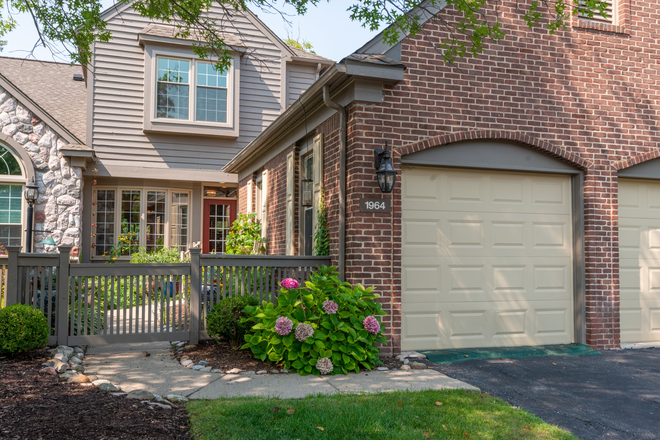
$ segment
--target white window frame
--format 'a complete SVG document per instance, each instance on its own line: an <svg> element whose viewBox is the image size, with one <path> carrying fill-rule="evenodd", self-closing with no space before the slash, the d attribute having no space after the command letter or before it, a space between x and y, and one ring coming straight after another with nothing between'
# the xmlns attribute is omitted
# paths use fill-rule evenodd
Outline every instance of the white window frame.
<svg viewBox="0 0 660 440"><path fill-rule="evenodd" d="M235 115L233 111L235 87L232 87L234 80L234 64L233 60L227 71L227 122L198 121L196 117L197 87L197 70L200 63L212 64L215 60L204 60L170 55L156 51L156 55L153 59L152 82L152 121L164 122L176 124L191 124L218 127L232 127ZM161 58L188 61L190 66L189 75L189 106L188 119L162 118L157 118L158 60Z"/></svg>
<svg viewBox="0 0 660 440"><path fill-rule="evenodd" d="M188 194L188 235L186 244L189 250L192 242L191 238L192 224L192 191L188 189L126 186L99 185L94 187L92 197L92 201L97 201L97 190L115 190L114 232L116 241L121 234L121 199L122 191L140 191L140 230L138 247L146 247L146 200L147 192L151 191L166 192L166 204L164 228L165 232L164 243L163 247L170 247L171 239L171 226L170 219L171 215L172 193L184 193ZM96 248L92 248L90 253L92 259L101 260L106 260L108 257L101 255L96 255ZM96 223L97 217L96 209L94 204L92 211L92 223ZM131 256L122 256L118 259L130 260ZM96 243L96 235L92 238L92 243ZM96 234L96 228L92 228L94 234Z"/></svg>
<svg viewBox="0 0 660 440"><path fill-rule="evenodd" d="M594 18L590 18L583 16L579 13L577 14L578 20L581 20L594 23L600 23L618 26L618 12L619 0L611 0L612 4L612 12L610 18L609 16L610 21L605 20L597 18L595 12Z"/></svg>
<svg viewBox="0 0 660 440"><path fill-rule="evenodd" d="M27 181L25 166L20 158L7 146L1 143L0 146L8 151L18 163L21 170L21 175L0 175L0 185L21 185L21 219L20 223L2 223L9 225L20 225L21 229L20 242L20 246L25 246L26 214L26 202L23 195ZM32 236L34 240L34 236L40 232L34 231ZM37 225L35 221L34 225L35 231Z"/></svg>
<svg viewBox="0 0 660 440"><path fill-rule="evenodd" d="M144 81L145 87L143 128L145 132L185 133L202 136L216 136L230 138L238 138L239 134L240 58L239 54L232 52L230 65L227 71L227 119L225 123L195 120L197 89L197 64L201 62L212 63L217 61L217 57L211 57L203 60L194 56L190 48L182 47L169 47L162 45L147 43L145 47L145 64ZM188 119L156 118L157 102L157 89L158 61L160 57L165 58L182 60L190 62L190 80L188 85L191 89L189 95L189 110Z"/></svg>

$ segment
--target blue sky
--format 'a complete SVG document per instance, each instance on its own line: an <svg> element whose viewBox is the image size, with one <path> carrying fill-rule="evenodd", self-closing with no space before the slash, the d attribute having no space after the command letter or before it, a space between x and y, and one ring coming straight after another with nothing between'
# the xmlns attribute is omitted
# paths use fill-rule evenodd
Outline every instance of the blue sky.
<svg viewBox="0 0 660 440"><path fill-rule="evenodd" d="M318 54L337 61L358 49L376 33L362 27L359 23L351 21L346 10L353 2L352 0L332 0L332 3L322 0L317 7L310 7L307 14L301 17L295 16L292 7L283 10L293 16L287 17L292 26L287 25L279 15L273 14L267 14L261 11L254 10L262 21L268 26L279 36L284 39L290 36L295 39L305 40L311 43ZM37 33L30 17L25 15L14 15L19 24L18 28L6 36L7 45L1 55L15 57L27 57L37 41ZM34 52L34 57L42 60L69 61L68 55L64 54L54 57L48 49L39 47ZM113 4L113 0L107 0L103 2L109 6Z"/></svg>

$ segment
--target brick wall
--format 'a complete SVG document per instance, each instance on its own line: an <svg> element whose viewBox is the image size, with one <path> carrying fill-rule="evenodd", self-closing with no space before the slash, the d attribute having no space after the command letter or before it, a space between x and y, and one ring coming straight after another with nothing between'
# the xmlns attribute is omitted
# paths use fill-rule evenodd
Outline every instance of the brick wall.
<svg viewBox="0 0 660 440"><path fill-rule="evenodd" d="M655 34L660 18L658 9L644 3L622 3L623 26L583 25L552 35L543 30L530 31L514 8L515 3L503 3L501 10L507 37L476 58L449 68L423 36L405 39L402 46L402 63L408 67L403 82L386 88L383 104L356 104L351 108L350 169L349 187L351 212L358 198L378 191L370 159L374 147L383 146L385 139L395 146L398 155L443 143L472 138L497 138L521 141L585 168L585 240L587 343L598 348L619 347L619 304L617 196L617 162L630 157L657 158L659 135L657 127L660 94L656 85L660 78L655 68L659 46L648 38ZM350 220L350 273L353 278L371 279L389 265L393 266L391 298L392 322L396 330L400 323L400 192L398 186L394 196L394 231L389 231L379 218L357 217ZM445 34L436 21L425 24L425 31L430 41L437 43ZM370 244L393 236L394 248L369 249ZM442 13L445 19L452 20L456 16L451 11Z"/></svg>

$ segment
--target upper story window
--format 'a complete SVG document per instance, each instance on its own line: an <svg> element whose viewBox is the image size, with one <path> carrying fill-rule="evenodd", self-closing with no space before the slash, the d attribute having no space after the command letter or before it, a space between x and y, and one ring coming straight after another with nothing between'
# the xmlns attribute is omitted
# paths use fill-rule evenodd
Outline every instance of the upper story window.
<svg viewBox="0 0 660 440"><path fill-rule="evenodd" d="M6 148L0 146L0 246L15 245L20 245L22 241L23 189L23 184L24 179L20 164L14 155Z"/></svg>
<svg viewBox="0 0 660 440"><path fill-rule="evenodd" d="M602 15L597 11L593 11L593 17L590 18L586 13L581 10L578 12L578 16L580 19L589 20L597 22L617 25L616 9L617 5L617 0L603 0L607 5L606 10L606 17ZM580 0L580 4L584 5L584 0Z"/></svg>
<svg viewBox="0 0 660 440"><path fill-rule="evenodd" d="M194 60L186 60L161 56L157 58L156 119L168 119L195 122L228 124L228 117L230 96L229 91L229 80L230 72L222 72L216 69L213 62Z"/></svg>

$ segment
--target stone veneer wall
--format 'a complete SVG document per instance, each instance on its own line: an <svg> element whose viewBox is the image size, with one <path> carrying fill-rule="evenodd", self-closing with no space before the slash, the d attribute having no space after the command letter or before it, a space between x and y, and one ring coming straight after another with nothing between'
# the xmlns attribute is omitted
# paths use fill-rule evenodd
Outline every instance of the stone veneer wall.
<svg viewBox="0 0 660 440"><path fill-rule="evenodd" d="M82 169L78 167L71 167L69 159L63 156L60 149L71 142L61 136L10 94L0 87L0 126L3 134L10 136L26 149L33 162L24 166L34 166L37 183L39 187L39 197L35 206L34 230L52 231L51 235L56 245L80 246L82 203L81 205ZM39 244L50 234L35 233L33 251L53 253L57 252L57 246Z"/></svg>

